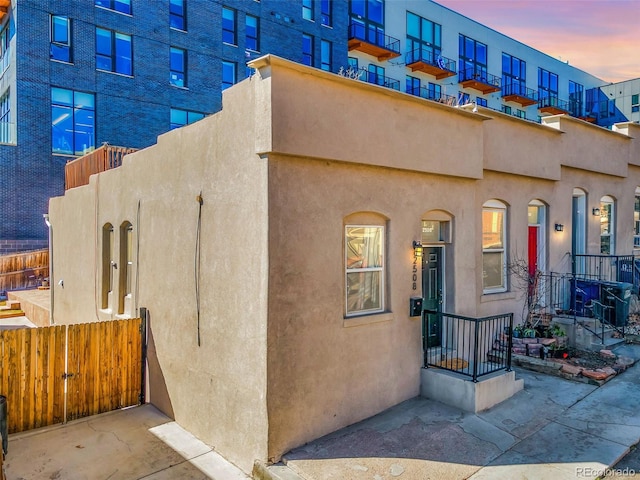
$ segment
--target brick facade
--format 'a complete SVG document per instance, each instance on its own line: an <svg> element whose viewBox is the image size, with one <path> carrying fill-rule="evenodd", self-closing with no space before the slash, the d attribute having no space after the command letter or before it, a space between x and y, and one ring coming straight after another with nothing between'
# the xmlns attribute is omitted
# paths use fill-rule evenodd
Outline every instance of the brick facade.
<svg viewBox="0 0 640 480"><path fill-rule="evenodd" d="M330 40L333 46L333 72L347 65L347 38L348 2L333 2L332 28L320 23L320 1L315 1L315 22L302 19L301 1L264 0L260 1L234 0L225 1L191 0L187 1L187 31L183 32L169 27L169 0L132 0L132 16L94 6L90 0L52 1L23 0L13 3L8 19L12 24L12 47L15 52L14 62L0 77L0 96L8 91L15 101L10 122L17 122L17 141L15 145L0 145L0 242L8 242L7 251L28 247L30 242L46 246L47 228L41 216L48 211L48 198L64 194L64 165L72 156L52 155L51 124L51 86L95 94L95 146L104 143L140 148L154 144L157 136L169 130L171 108L211 114L221 109L221 73L223 60L236 62L238 82L246 76L245 61L270 53L295 61L301 61L302 33L314 35L314 64L319 68L321 39ZM133 75L129 76L95 70L95 32L96 26L132 35ZM50 60L50 13L68 16L72 23L72 64ZM187 50L187 87L182 89L170 85L169 50L171 46ZM223 5L236 10L237 46L223 44L221 14ZM247 13L260 18L259 38L260 52L245 52L245 17Z"/></svg>

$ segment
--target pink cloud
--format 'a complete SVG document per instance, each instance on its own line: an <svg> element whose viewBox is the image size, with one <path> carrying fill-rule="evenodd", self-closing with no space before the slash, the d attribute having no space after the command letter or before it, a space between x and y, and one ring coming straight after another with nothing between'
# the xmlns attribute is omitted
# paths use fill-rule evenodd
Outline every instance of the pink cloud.
<svg viewBox="0 0 640 480"><path fill-rule="evenodd" d="M640 77L640 29L636 26L640 15L640 0L537 0L533 1L519 0L439 0L438 3L552 56L561 59L606 81L617 81Z"/></svg>

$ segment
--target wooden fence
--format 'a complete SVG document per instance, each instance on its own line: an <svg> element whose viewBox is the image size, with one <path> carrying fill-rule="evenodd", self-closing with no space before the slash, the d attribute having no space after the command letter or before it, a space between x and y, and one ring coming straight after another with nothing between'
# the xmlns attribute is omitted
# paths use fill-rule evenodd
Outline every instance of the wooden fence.
<svg viewBox="0 0 640 480"><path fill-rule="evenodd" d="M7 397L7 418L8 432L13 433L46 426L138 404L142 401L142 377L144 326L142 318L104 322L25 329L7 330L0 332L0 395Z"/></svg>
<svg viewBox="0 0 640 480"><path fill-rule="evenodd" d="M69 162L65 166L65 190L76 187L89 184L89 176L94 174L118 167L122 164L122 160L125 155L136 151L136 149L105 144L92 152Z"/></svg>
<svg viewBox="0 0 640 480"><path fill-rule="evenodd" d="M21 253L0 256L0 292L7 290L14 290L37 286L41 280L49 276L49 253L48 249L44 249Z"/></svg>

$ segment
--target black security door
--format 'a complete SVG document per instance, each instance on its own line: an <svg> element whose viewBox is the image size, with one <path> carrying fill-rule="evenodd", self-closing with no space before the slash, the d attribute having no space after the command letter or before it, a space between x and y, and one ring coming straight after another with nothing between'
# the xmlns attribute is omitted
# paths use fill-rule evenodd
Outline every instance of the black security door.
<svg viewBox="0 0 640 480"><path fill-rule="evenodd" d="M422 271L423 305L424 313L423 332L424 346L427 348L441 345L441 317L434 314L427 313L427 311L434 311L441 312L443 297L442 283L443 278L442 269L442 247L430 247L424 247Z"/></svg>

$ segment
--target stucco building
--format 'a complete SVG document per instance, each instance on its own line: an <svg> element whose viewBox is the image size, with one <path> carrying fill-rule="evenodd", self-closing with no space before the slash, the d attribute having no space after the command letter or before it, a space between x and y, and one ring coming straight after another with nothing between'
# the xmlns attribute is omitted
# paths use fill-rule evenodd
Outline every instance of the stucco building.
<svg viewBox="0 0 640 480"><path fill-rule="evenodd" d="M53 322L92 321L137 315L141 306L150 310L149 400L247 472L255 460L276 460L288 450L420 394L424 353L422 323L409 312L410 297L428 298L433 289L443 311L475 318L515 311L517 324L526 294L506 268L513 258L525 258L540 271L570 271L570 252L600 253L605 247L618 254L633 251L634 204L640 181L640 126L625 123L608 130L564 114L535 123L471 104L456 107L267 56L252 62L256 74L224 92L221 112L159 137L156 145L126 156L121 167L91 177L89 185L75 188L50 201ZM430 261L414 270L414 242L420 243ZM592 208L608 209L610 217L591 215Z"/></svg>

